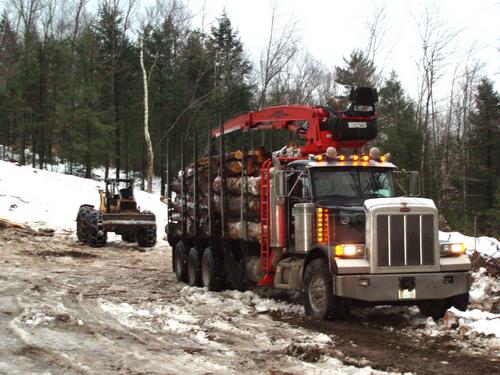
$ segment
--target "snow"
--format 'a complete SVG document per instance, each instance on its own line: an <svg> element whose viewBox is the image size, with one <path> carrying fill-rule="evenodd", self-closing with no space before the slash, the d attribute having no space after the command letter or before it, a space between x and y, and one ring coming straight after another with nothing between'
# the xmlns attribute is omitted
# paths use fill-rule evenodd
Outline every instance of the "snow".
<svg viewBox="0 0 500 375"><path fill-rule="evenodd" d="M211 353L202 357L195 356L190 359L192 368L199 368L198 372L223 373L240 373L255 373L256 366L264 368L273 364L262 364L262 353L273 353L280 369L286 368L286 373L345 374L362 374L379 375L388 373L375 370L363 363L363 359L357 360L362 368L346 365L331 356L336 344L328 335L274 321L262 311L298 312L299 306L278 301L272 308L267 300L252 292L225 291L220 293L210 292L201 288L185 286L181 290L175 304L162 305L156 302L141 302L137 304L120 303L104 298L99 299L99 307L125 327L141 331L147 331L157 337L161 336L170 341L178 341L184 348L189 348L194 352ZM178 357L177 362L181 363L183 359Z"/></svg>
<svg viewBox="0 0 500 375"><path fill-rule="evenodd" d="M184 287L180 291L177 304L166 304L142 302L135 305L102 299L98 303L101 311L113 317L123 326L160 335L172 335L180 340L187 340L190 345L210 346L226 358L239 357L223 340L239 339L247 350L279 350L289 356L289 368L298 373L376 374L381 373L368 367L360 368L345 365L327 354L335 346L330 337L320 333L283 325L279 333L269 337L268 328L272 319L265 313L274 312L288 314L303 315L303 306L262 297L253 292L225 291L221 293L213 293L201 288ZM97 206L99 202L98 190L104 187L102 182L14 164L0 161L0 216L15 222L24 223L35 228L50 227L59 232L74 232L76 215L80 205L86 203ZM500 347L500 279L488 275L486 269L482 268L472 274L473 282L470 293L470 307L465 313L452 308L450 312L459 318L459 328L451 332L442 321L436 322L422 317L417 308L383 308L365 309L354 314L361 318L376 314L402 314L409 324L404 330L411 334L435 337L450 334L456 339L463 339L462 335L472 340L483 340L484 346ZM500 241L487 237L472 238L455 232L439 232L440 241L463 242L469 255L475 250L486 258L500 259ZM136 198L141 208L155 213L157 221L158 247L168 246L163 239L167 211L158 193L147 193L136 189ZM29 326L45 325L56 319L39 311L28 311L23 322ZM231 368L201 361L198 367L218 373L230 372ZM313 365L303 361L299 355L303 353L317 352L323 357ZM194 309L205 306L207 314L201 317ZM110 234L109 242L118 241L119 237ZM103 174L102 170L96 169L97 176ZM78 320L78 326L85 325L84 321ZM255 349L256 343L264 346Z"/></svg>
<svg viewBox="0 0 500 375"><path fill-rule="evenodd" d="M439 240L442 241L454 243L464 243L466 251L471 256L475 249L479 253L485 258L491 258L496 259L500 258L500 241L494 238L490 237L477 237L477 238L466 236L458 232L439 232Z"/></svg>
<svg viewBox="0 0 500 375"><path fill-rule="evenodd" d="M0 216L12 221L29 225L35 228L48 227L61 232L74 231L76 225L75 221L80 204L91 204L98 208L99 202L98 189L104 189L104 183L97 181L49 171L36 169L26 166L22 166L12 163L0 161ZM166 206L160 202L160 195L156 193L148 193L135 189L135 195L140 209L152 211L156 215L158 246L164 245L164 228L166 224ZM110 233L108 237L109 242L118 241L119 237Z"/></svg>
<svg viewBox="0 0 500 375"><path fill-rule="evenodd" d="M500 339L500 314L496 314L475 309L471 310L463 311L457 310L456 308L452 307L449 311L460 319L459 321L461 326L466 324L472 332L477 332L486 335L492 335Z"/></svg>

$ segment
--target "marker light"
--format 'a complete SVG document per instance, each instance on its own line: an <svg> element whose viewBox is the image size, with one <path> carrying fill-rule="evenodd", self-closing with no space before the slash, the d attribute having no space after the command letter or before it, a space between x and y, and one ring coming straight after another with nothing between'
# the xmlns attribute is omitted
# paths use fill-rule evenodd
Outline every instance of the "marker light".
<svg viewBox="0 0 500 375"><path fill-rule="evenodd" d="M345 155L340 155L336 158L340 161L344 161L346 159Z"/></svg>
<svg viewBox="0 0 500 375"><path fill-rule="evenodd" d="M328 243L328 209L320 208L318 208L317 211L316 226L317 242L320 243Z"/></svg>
<svg viewBox="0 0 500 375"><path fill-rule="evenodd" d="M359 160L359 156L357 155L352 155L351 158L353 161L358 161Z"/></svg>
<svg viewBox="0 0 500 375"><path fill-rule="evenodd" d="M324 160L324 156L322 155L316 155L315 157L315 161L318 161L319 162Z"/></svg>
<svg viewBox="0 0 500 375"><path fill-rule="evenodd" d="M362 161L366 162L369 161L370 157L367 155L363 155L362 157Z"/></svg>
<svg viewBox="0 0 500 375"><path fill-rule="evenodd" d="M386 153L386 154L380 157L380 161L382 162L387 161L390 159L391 155L390 153Z"/></svg>

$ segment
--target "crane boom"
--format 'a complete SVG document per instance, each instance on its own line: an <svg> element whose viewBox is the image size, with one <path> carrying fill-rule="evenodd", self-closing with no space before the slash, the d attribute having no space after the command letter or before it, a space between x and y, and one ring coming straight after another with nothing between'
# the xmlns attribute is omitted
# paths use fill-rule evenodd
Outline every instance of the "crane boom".
<svg viewBox="0 0 500 375"><path fill-rule="evenodd" d="M361 87L351 90L351 106L345 111L337 112L327 107L304 105L284 105L270 107L240 115L224 123L223 128L224 134L241 131L287 130L296 134L301 139L305 140L305 145L300 147L301 153L304 154L324 152L328 146L351 148L358 148L377 136L377 114L375 110L375 103L377 99L376 89ZM219 137L222 129L218 127L211 130L212 137Z"/></svg>

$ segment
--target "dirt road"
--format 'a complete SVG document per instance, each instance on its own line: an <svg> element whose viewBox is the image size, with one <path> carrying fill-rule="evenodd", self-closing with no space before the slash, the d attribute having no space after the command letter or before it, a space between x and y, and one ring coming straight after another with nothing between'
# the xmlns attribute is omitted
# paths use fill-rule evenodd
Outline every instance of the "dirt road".
<svg viewBox="0 0 500 375"><path fill-rule="evenodd" d="M57 235L53 237L33 236L9 229L0 231L0 373L91 373L160 374L213 373L279 373L370 374L379 372L372 369L401 372L410 371L421 374L448 373L492 374L500 372L498 353L490 351L482 342L462 344L453 337L439 336L434 339L419 332L401 312L361 315L344 322L316 322L304 317L300 305L267 298L252 291L212 293L199 288L190 288L176 282L170 266L170 252L161 248L143 252L134 246L116 242L102 249L92 249L76 243L72 235Z"/></svg>

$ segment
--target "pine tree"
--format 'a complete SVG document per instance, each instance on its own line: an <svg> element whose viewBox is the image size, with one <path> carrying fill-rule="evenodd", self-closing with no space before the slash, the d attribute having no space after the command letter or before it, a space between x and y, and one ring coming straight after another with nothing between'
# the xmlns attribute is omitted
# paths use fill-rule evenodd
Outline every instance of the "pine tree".
<svg viewBox="0 0 500 375"><path fill-rule="evenodd" d="M499 180L500 170L500 156L498 152L500 148L500 97L493 87L493 83L488 78L483 78L477 88L475 100L477 109L471 116L471 129L470 140L468 145L470 158L469 184L470 208L479 218L479 230L490 232L495 231L497 237L500 230L500 203L498 198L500 186Z"/></svg>
<svg viewBox="0 0 500 375"><path fill-rule="evenodd" d="M231 23L225 11L218 20L218 24L212 28L207 44L208 53L214 69L214 101L213 106L223 118L227 118L241 112L249 109L251 96L251 89L247 81L251 69L251 65L245 57L243 51L243 46L238 36L237 32L233 30Z"/></svg>
<svg viewBox="0 0 500 375"><path fill-rule="evenodd" d="M418 130L415 118L415 104L406 94L394 70L385 82L383 87L379 90L379 107L378 111L380 114L379 123L379 135L376 142L382 148L390 152L393 156L396 164L401 168L409 170L418 170L420 161L420 153L422 137Z"/></svg>
<svg viewBox="0 0 500 375"><path fill-rule="evenodd" d="M335 67L335 79L337 83L346 86L366 86L373 87L375 83L375 75L376 69L374 63L359 50L353 50L348 58L343 57L345 67Z"/></svg>

